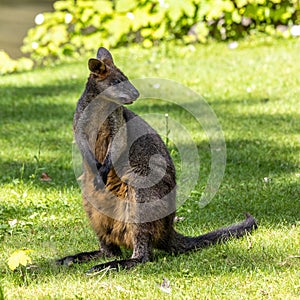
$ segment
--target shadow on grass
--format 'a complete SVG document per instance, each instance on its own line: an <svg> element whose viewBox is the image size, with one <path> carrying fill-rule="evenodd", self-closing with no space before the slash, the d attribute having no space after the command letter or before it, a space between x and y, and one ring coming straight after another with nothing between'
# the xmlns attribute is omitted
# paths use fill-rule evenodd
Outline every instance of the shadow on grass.
<svg viewBox="0 0 300 300"><path fill-rule="evenodd" d="M71 88L72 86L69 87L70 95L66 92L68 91L67 87L59 87L59 89L55 86L27 88L26 87L10 89L0 93L0 97L2 97L2 101L0 101L0 117L1 123L26 122L38 121L46 123L50 121L52 122L56 120L67 120L70 122L76 106L76 96L71 96L75 93ZM62 94L67 98L74 98L74 104L70 104L70 100L61 100Z"/></svg>
<svg viewBox="0 0 300 300"><path fill-rule="evenodd" d="M62 163L56 161L53 165L51 162L44 161L38 164L38 163L23 161L16 161L12 160L8 161L4 161L0 159L1 168L0 173L0 184L10 183L15 181L17 182L21 181L25 184L30 184L34 183L37 187L41 188L45 187L52 186L64 187L70 184L76 184L76 180L74 172L71 163L69 166L61 165ZM43 180L41 176L45 172L51 177L49 183L47 180Z"/></svg>
<svg viewBox="0 0 300 300"><path fill-rule="evenodd" d="M274 249L264 249L263 245L256 245L254 249L240 248L224 245L220 246L218 245L201 250L187 253L176 256L170 255L163 252L155 251L153 262L142 264L131 270L105 270L97 274L90 274L93 276L87 276L86 273L91 267L100 263L108 262L115 259L109 258L102 258L92 261L80 264L74 264L70 266L62 266L56 265L55 261L59 257L54 257L50 259L39 260L33 265L26 270L27 282L28 285L51 280L53 276L64 279L68 276L81 278L84 280L88 279L95 280L104 276L103 280L107 280L112 276L136 276L149 278L150 275L160 280L167 275L168 279L175 278L195 278L200 277L204 278L209 277L221 277L234 275L249 274L258 270L263 273L269 274L273 272L277 274L284 273L292 268L296 270L299 265L299 261L293 261L287 264L284 264L286 258L288 258L288 254L284 252L284 256L273 253ZM22 279L16 274L12 274L10 270L4 271L1 274L15 277L15 282L19 282L22 286ZM129 253L125 252L121 258L125 259L129 257Z"/></svg>

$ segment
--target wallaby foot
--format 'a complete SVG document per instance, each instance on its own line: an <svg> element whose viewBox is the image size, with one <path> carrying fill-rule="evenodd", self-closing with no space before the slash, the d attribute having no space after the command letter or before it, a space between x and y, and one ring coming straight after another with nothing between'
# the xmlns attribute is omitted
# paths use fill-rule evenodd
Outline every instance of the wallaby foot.
<svg viewBox="0 0 300 300"><path fill-rule="evenodd" d="M131 259L123 260L117 260L105 263L99 264L94 266L85 273L88 275L98 272L107 268L110 269L117 271L124 269L126 269L127 270L132 268L139 264L147 262L140 259L136 259L130 258Z"/></svg>
<svg viewBox="0 0 300 300"><path fill-rule="evenodd" d="M102 257L103 257L103 251L99 250L96 251L86 252L79 253L74 255L67 256L60 259L56 260L56 264L58 265L62 265L69 266L75 263L81 263L96 259Z"/></svg>
<svg viewBox="0 0 300 300"><path fill-rule="evenodd" d="M141 225L137 225L137 231L139 233L135 236L134 241L133 253L131 258L123 260L117 260L105 263L100 264L93 267L85 273L87 274L91 274L102 270L107 268L112 269L118 271L122 269L130 269L134 267L139 264L148 262L152 260L152 251L151 236L148 234L142 231Z"/></svg>
<svg viewBox="0 0 300 300"><path fill-rule="evenodd" d="M99 250L88 252L84 252L78 253L74 255L67 256L60 259L56 260L56 264L59 265L64 265L69 266L75 263L81 263L86 262L100 258L105 257L117 257L122 255L121 251L119 247L115 245L103 245Z"/></svg>

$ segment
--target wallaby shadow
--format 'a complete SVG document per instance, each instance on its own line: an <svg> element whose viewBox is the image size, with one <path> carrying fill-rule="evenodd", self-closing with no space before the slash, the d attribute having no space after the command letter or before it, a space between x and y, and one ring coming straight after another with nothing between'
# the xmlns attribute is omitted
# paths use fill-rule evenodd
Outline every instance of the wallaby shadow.
<svg viewBox="0 0 300 300"><path fill-rule="evenodd" d="M2 100L0 102L0 116L1 124L19 122L39 121L43 122L59 120L65 120L69 123L72 119L72 115L75 109L76 101L80 94L79 88L77 92L76 90L77 85L72 82L68 83L60 83L60 85L46 85L34 87L32 86L10 87L12 86L4 87L0 90L0 96ZM56 97L62 97L62 94L66 99L66 101L55 102ZM70 99L74 99L74 103L70 103Z"/></svg>
<svg viewBox="0 0 300 300"><path fill-rule="evenodd" d="M0 183L5 183L20 180L25 183L30 183L42 188L46 189L51 185L61 187L68 185L74 185L76 182L72 166L72 123L76 102L76 98L79 97L81 84L81 80L75 80L71 81L61 82L58 85L49 83L48 85L38 86L4 86L0 91L0 115L1 137L4 139L7 149L1 148L5 153L14 152L13 146L17 151L21 152L21 148L25 149L28 153L26 160L21 160L16 157L7 155L0 158ZM52 182L41 182L39 179L43 172L47 172L52 179ZM43 152L51 152L56 154L56 158L45 156ZM74 98L74 104L70 101ZM35 176L35 180L31 179Z"/></svg>
<svg viewBox="0 0 300 300"><path fill-rule="evenodd" d="M86 271L96 264L112 261L115 258L103 258L79 264L73 264L70 266L60 266L55 263L55 258L47 260L43 259L35 261L32 266L27 267L26 274L29 286L33 282L47 282L49 277L58 276L68 276L71 274L80 280L81 277L85 281L87 278L96 279L103 276L107 280L118 272L118 276L127 276L137 274L158 278L164 278L166 274L171 274L175 277L184 277L203 278L207 276L219 277L225 274L233 274L243 272L252 272L258 269L262 272L270 270L270 262L266 257L266 250L261 246L257 247L253 250L246 247L241 249L229 243L229 244L216 245L197 251L190 252L178 255L173 255L157 250L154 251L153 261L145 264L141 264L130 270L123 270L107 269L92 276L86 275ZM278 260L278 264L273 264L273 270L279 273L285 273L290 266L282 264ZM130 251L125 250L120 258L125 258L130 255ZM7 272L3 269L3 276Z"/></svg>
<svg viewBox="0 0 300 300"><path fill-rule="evenodd" d="M218 214L218 206L224 204L229 215L248 210L257 218L273 224L280 222L295 224L300 217L299 186L296 181L299 171L299 166L290 154L296 153L297 148L293 143L277 141L273 139L266 139L265 137L274 134L292 135L300 132L300 125L296 115L279 113L268 114L266 108L262 112L252 113L247 116L243 113L231 112L224 108L224 102L237 105L269 105L269 99L254 98L246 101L242 99L232 99L224 101L214 101L210 104L214 109L224 130L227 154L225 175L222 182L221 187L215 199L209 204L208 211L212 210L223 219L227 220L223 210ZM192 111L200 108L198 103L189 103L190 113L176 104L165 102L159 102L146 99L140 103L134 104L133 108L139 114L150 112L161 114L163 119L165 113L173 114L185 118L193 118ZM201 158L204 163L210 160L210 150L204 142L197 142L197 146L200 152ZM229 130L247 133L236 139L225 133ZM230 199L230 202L225 201L222 199ZM252 137L249 133L255 132ZM236 195L237 186L239 191ZM280 201L277 199L285 199Z"/></svg>

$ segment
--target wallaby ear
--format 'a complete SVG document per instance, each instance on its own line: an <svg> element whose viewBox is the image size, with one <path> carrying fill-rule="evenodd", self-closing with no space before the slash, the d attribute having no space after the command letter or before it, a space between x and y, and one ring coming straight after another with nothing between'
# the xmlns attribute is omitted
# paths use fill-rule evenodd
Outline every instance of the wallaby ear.
<svg viewBox="0 0 300 300"><path fill-rule="evenodd" d="M111 54L106 48L102 47L100 47L97 52L97 59L108 62L113 63L113 59Z"/></svg>
<svg viewBox="0 0 300 300"><path fill-rule="evenodd" d="M105 63L102 61L97 59L91 58L90 60L89 58L88 64L89 70L93 73L101 75L104 75L107 71Z"/></svg>

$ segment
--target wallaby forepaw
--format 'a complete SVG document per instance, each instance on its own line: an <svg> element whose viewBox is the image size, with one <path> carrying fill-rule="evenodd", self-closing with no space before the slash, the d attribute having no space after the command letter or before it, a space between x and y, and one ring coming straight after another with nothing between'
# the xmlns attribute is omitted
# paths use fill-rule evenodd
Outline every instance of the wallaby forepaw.
<svg viewBox="0 0 300 300"><path fill-rule="evenodd" d="M98 167L98 173L102 178L103 181L106 185L108 174L110 171L110 166L108 165L103 164L99 169Z"/></svg>
<svg viewBox="0 0 300 300"><path fill-rule="evenodd" d="M96 190L103 189L104 189L105 185L106 185L107 181L108 174L110 170L109 167L104 164L102 164L98 162L97 164L97 168L98 172L95 177L94 181L94 185Z"/></svg>
<svg viewBox="0 0 300 300"><path fill-rule="evenodd" d="M94 179L94 186L97 191L100 190L104 189L105 187L105 183L101 176L98 174L97 174Z"/></svg>

